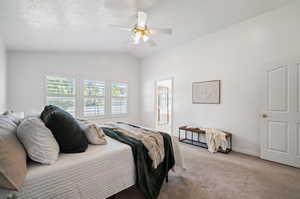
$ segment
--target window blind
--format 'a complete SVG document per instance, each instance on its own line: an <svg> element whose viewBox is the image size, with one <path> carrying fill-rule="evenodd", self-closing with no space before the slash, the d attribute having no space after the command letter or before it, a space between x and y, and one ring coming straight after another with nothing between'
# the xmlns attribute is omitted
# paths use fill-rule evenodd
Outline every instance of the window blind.
<svg viewBox="0 0 300 199"><path fill-rule="evenodd" d="M46 78L47 84L47 104L50 105L54 105L59 107L63 109L73 115L75 115L75 79L62 77L47 76Z"/></svg>
<svg viewBox="0 0 300 199"><path fill-rule="evenodd" d="M92 117L101 116L105 114L105 83L101 81L88 80L84 80L84 87L83 92L84 97L83 102L83 116L86 117Z"/></svg>
<svg viewBox="0 0 300 199"><path fill-rule="evenodd" d="M128 112L128 85L127 83L113 82L112 85L112 92L111 107L111 111L113 115L127 114Z"/></svg>

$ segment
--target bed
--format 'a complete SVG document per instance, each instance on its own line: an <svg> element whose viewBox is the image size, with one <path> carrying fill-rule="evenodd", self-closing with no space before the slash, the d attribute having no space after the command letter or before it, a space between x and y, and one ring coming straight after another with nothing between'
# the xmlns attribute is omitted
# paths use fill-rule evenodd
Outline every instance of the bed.
<svg viewBox="0 0 300 199"><path fill-rule="evenodd" d="M113 128L101 127L106 135L107 145L90 145L85 153L65 154L61 154L57 162L52 165L43 165L31 162L28 165L28 172L23 185L20 191L16 192L18 199L99 199L104 199L114 195L127 188L136 185L145 196L150 199L157 198L161 187L169 170L177 168L184 169L184 163L178 145L177 139L173 137L161 132L161 134L164 138L165 146L165 156L164 160L157 169L152 169L152 163L147 154L147 151L142 142L126 136L122 136L122 134ZM0 199L5 199L10 192L0 188ZM145 128L141 127L124 123L135 128Z"/></svg>
<svg viewBox="0 0 300 199"><path fill-rule="evenodd" d="M83 199L103 199L111 196L135 184L135 166L131 149L128 145L122 143L107 137L108 144L102 146L96 145L90 145L85 153L71 154L62 154L56 163L50 166L33 163L29 164L28 172L22 189L17 193L18 199ZM8 192L0 189L0 199L5 198Z"/></svg>

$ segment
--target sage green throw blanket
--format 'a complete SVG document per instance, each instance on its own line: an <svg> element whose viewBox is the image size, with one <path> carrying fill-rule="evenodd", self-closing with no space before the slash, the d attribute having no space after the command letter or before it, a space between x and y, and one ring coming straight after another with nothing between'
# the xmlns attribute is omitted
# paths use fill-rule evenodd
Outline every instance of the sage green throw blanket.
<svg viewBox="0 0 300 199"><path fill-rule="evenodd" d="M136 184L139 190L144 194L147 199L156 199L160 192L160 190L169 171L175 164L174 154L173 149L171 137L165 133L159 133L163 136L164 142L165 155L163 161L155 170L152 166L152 161L148 154L148 151L140 140L128 136L114 129L110 128L102 128L105 134L110 137L114 139L130 146L132 150L135 163L136 175ZM136 128L141 128L136 126L129 125Z"/></svg>

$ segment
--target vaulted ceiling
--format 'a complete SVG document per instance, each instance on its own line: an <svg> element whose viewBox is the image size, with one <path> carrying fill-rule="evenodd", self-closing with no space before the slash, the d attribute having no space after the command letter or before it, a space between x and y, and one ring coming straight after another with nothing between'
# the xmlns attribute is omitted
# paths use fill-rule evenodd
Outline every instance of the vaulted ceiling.
<svg viewBox="0 0 300 199"><path fill-rule="evenodd" d="M231 25L283 6L295 0L0 0L0 32L9 50L28 50L51 51L110 51L127 52L139 57L143 57L162 49L169 48L187 42L191 40L219 30ZM153 36L159 45L155 48L151 48L144 44L136 46L127 44L130 33L110 28L106 25L111 24L133 25L134 23L132 16L137 9L141 9L149 13L149 26L154 27L169 27L173 28L173 36L157 35Z"/></svg>

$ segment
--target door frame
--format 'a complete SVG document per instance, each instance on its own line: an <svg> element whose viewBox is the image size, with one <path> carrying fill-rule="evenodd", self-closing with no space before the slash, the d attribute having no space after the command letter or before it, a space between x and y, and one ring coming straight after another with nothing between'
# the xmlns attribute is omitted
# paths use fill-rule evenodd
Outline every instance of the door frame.
<svg viewBox="0 0 300 199"><path fill-rule="evenodd" d="M171 102L171 107L170 111L171 115L170 123L170 130L171 130L170 134L173 135L174 133L174 77L166 77L168 78L163 78L156 80L155 79L154 88L154 121L155 128L157 128L157 118L158 120L157 112L157 108L158 104L157 99L157 90L158 84L160 81L171 80L171 85L172 87L171 92L170 92L172 97Z"/></svg>

